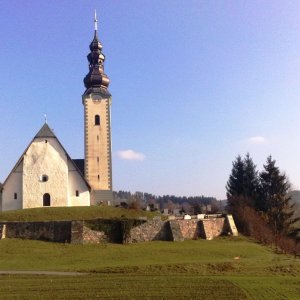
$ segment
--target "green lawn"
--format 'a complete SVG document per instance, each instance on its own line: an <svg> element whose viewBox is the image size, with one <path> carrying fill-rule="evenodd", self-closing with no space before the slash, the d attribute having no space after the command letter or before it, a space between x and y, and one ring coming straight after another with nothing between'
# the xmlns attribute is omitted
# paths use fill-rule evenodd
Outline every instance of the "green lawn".
<svg viewBox="0 0 300 300"><path fill-rule="evenodd" d="M73 271L86 272L91 273L81 276L0 275L0 299L54 299L92 299L97 298L106 299L197 299L201 298L214 299L300 299L300 260L283 254L276 254L270 249L241 237L236 238L221 238L210 241L203 240L179 242L154 242L123 245L114 244L88 245L57 244L44 242L12 239L0 240L0 270L28 270Z"/></svg>
<svg viewBox="0 0 300 300"><path fill-rule="evenodd" d="M90 206L88 207L49 207L26 209L22 210L8 211L0 212L0 221L41 221L64 220L87 220L101 218L109 219L114 218L131 218L145 217L152 218L157 214L152 212L140 211L132 209L128 209L105 206Z"/></svg>

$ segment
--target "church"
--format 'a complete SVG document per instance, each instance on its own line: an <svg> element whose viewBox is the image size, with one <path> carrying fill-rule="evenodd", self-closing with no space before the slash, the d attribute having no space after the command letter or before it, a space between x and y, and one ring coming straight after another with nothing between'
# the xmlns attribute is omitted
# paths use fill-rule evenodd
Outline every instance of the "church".
<svg viewBox="0 0 300 300"><path fill-rule="evenodd" d="M104 72L104 65L105 57L102 51L102 45L98 37L97 20L95 13L94 27L94 37L89 47L91 51L88 55L89 71L84 79L85 91L82 96L82 101L84 109L84 159L72 159L54 133L46 122L34 137L2 185L1 195L1 211L40 207L84 206L95 205L99 203L109 203L112 199L112 173L111 150L111 131L110 118L111 96L108 90L109 79Z"/></svg>

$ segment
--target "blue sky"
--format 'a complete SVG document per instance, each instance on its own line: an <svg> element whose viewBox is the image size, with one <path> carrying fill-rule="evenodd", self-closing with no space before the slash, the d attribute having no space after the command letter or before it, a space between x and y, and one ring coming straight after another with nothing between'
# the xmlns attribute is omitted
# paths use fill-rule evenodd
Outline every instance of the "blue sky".
<svg viewBox="0 0 300 300"><path fill-rule="evenodd" d="M0 34L1 38L0 57L0 142L0 181L4 180L30 141L43 124L46 112L49 124L73 159L83 157L83 110L81 99L84 90L83 79L88 71L87 55L89 51L88 47L93 35L93 12L97 9L99 24L99 35L106 57L105 70L111 81L109 89L112 95L113 186L115 190L141 191L158 194L193 195L215 196L219 199L225 198L225 186L232 167L232 162L238 154L244 155L249 151L260 171L268 155L272 155L277 161L278 165L288 176L295 189L300 189L300 127L299 123L300 101L300 1L199 1L187 0L67 1L12 1L0 1Z"/></svg>

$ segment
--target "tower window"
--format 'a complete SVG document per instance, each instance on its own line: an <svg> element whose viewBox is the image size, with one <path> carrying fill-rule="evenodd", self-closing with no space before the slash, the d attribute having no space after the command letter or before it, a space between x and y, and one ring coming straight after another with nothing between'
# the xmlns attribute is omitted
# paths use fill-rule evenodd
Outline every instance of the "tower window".
<svg viewBox="0 0 300 300"><path fill-rule="evenodd" d="M99 115L95 115L95 125L100 125L100 116Z"/></svg>
<svg viewBox="0 0 300 300"><path fill-rule="evenodd" d="M49 193L45 193L43 196L43 206L50 206L51 198Z"/></svg>
<svg viewBox="0 0 300 300"><path fill-rule="evenodd" d="M17 197L17 193L14 193L14 198L16 201Z"/></svg>
<svg viewBox="0 0 300 300"><path fill-rule="evenodd" d="M99 164L99 157L97 157L97 161Z"/></svg>
<svg viewBox="0 0 300 300"><path fill-rule="evenodd" d="M80 191L76 190L76 197L79 197L79 192Z"/></svg>
<svg viewBox="0 0 300 300"><path fill-rule="evenodd" d="M100 179L100 175L98 173L98 182Z"/></svg>
<svg viewBox="0 0 300 300"><path fill-rule="evenodd" d="M46 143L49 141L45 140L45 144Z"/></svg>

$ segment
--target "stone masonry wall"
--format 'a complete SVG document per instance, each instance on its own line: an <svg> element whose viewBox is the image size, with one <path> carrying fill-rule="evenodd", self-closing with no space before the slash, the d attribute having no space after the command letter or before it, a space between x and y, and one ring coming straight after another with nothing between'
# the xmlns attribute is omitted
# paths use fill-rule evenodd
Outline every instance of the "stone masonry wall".
<svg viewBox="0 0 300 300"><path fill-rule="evenodd" d="M83 229L83 244L90 243L94 244L105 243L109 241L109 239L107 235L102 231L98 231L92 230L87 227L84 226Z"/></svg>
<svg viewBox="0 0 300 300"><path fill-rule="evenodd" d="M71 240L70 242L74 244L82 244L83 242L83 230L84 224L83 226L84 221L72 221L71 226Z"/></svg>
<svg viewBox="0 0 300 300"><path fill-rule="evenodd" d="M224 217L219 218L212 218L200 220L195 219L187 220L173 220L169 221L155 220L144 221L140 220L101 220L103 219L84 221L57 221L35 222L0 222L0 230L1 238L17 238L41 240L56 242L63 242L80 244L89 243L102 243L106 242L119 243L131 243L157 240L172 241L181 241L185 239L192 239L203 238L209 240L221 235L230 233L230 229ZM123 228L128 226L129 231Z"/></svg>
<svg viewBox="0 0 300 300"><path fill-rule="evenodd" d="M200 221L199 224L199 233L202 238L206 238L204 239L210 240L223 234L226 233L227 227L226 229L225 218L212 218L210 219L205 219Z"/></svg>
<svg viewBox="0 0 300 300"><path fill-rule="evenodd" d="M47 222L0 222L1 227L6 223L6 238L18 238L27 239L42 240L56 242L70 242L71 238L71 221L49 221Z"/></svg>
<svg viewBox="0 0 300 300"><path fill-rule="evenodd" d="M108 238L106 234L102 231L91 230L91 229L85 226L84 221L74 221L72 222L71 235L71 240L70 242L74 244L83 244L90 243L97 244L105 242L108 242Z"/></svg>
<svg viewBox="0 0 300 300"><path fill-rule="evenodd" d="M168 221L154 220L150 220L142 224L131 229L130 232L127 242L131 243L148 241L159 240L171 240L170 231L170 227L168 223Z"/></svg>
<svg viewBox="0 0 300 300"><path fill-rule="evenodd" d="M192 220L177 220L177 222L178 222L184 239L195 239L199 238L199 231L198 226L199 220L195 219L190 219Z"/></svg>

